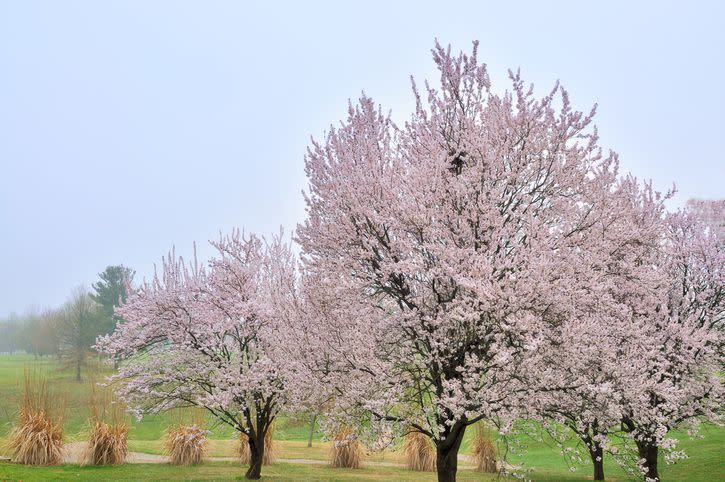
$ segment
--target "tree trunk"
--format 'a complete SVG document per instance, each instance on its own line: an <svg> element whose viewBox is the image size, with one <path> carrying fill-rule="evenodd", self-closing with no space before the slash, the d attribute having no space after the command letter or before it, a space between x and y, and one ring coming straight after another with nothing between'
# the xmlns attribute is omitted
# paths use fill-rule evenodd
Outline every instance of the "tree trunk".
<svg viewBox="0 0 725 482"><path fill-rule="evenodd" d="M593 480L597 481L601 481L605 480L604 473L603 459L604 451L600 442L598 442L596 437L601 434L598 429L598 423L596 419L592 423L588 424L584 431L580 431L573 427L572 428L576 431L588 450L593 464Z"/></svg>
<svg viewBox="0 0 725 482"><path fill-rule="evenodd" d="M454 424L446 438L436 442L436 466L438 482L455 482L457 471L457 458L459 450L465 431L465 423L459 421Z"/></svg>
<svg viewBox="0 0 725 482"><path fill-rule="evenodd" d="M78 382L82 381L81 380L81 361L82 360L78 359L76 361L76 375L75 380Z"/></svg>
<svg viewBox="0 0 725 482"><path fill-rule="evenodd" d="M589 446L589 451L590 455L593 465L594 470L593 475L593 480L598 481L604 481L605 479L604 475L603 456L603 450L601 445L597 441L592 441L592 445Z"/></svg>
<svg viewBox="0 0 725 482"><path fill-rule="evenodd" d="M644 474L644 478L645 482L658 482L660 481L658 473L658 446L650 444L646 442L642 442L636 441L640 458L644 460L643 467L645 471Z"/></svg>
<svg viewBox="0 0 725 482"><path fill-rule="evenodd" d="M312 416L311 422L311 426L308 441L307 447L310 448L312 447L312 441L316 423L317 413Z"/></svg>
<svg viewBox="0 0 725 482"><path fill-rule="evenodd" d="M264 440L266 433L257 430L254 437L250 436L248 440L250 451L250 465L245 475L245 479L255 480L261 478L261 472L265 448Z"/></svg>

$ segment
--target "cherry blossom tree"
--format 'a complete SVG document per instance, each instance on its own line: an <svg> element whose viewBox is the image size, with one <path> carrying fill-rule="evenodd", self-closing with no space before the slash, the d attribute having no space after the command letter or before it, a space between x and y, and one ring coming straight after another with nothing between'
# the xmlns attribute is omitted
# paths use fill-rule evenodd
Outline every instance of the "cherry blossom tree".
<svg viewBox="0 0 725 482"><path fill-rule="evenodd" d="M171 252L163 261L161 272L131 296L116 312L124 320L114 333L99 340L98 345L105 352L125 359L116 375L111 377L121 398L139 414L160 411L181 406L199 406L207 410L222 422L248 435L251 463L245 477L259 479L265 448L265 434L279 412L290 404L293 397L292 378L281 343L282 318L295 298L295 259L279 235L267 244L254 235L245 236L237 231L213 243L218 255L201 267L195 258L191 264Z"/></svg>
<svg viewBox="0 0 725 482"><path fill-rule="evenodd" d="M665 214L662 201L648 186L640 190L630 177L620 183L630 194L611 198L610 218L601 216L600 242L611 245L603 271L597 270L589 289L595 306L580 305L580 314L565 325L570 341L557 345L555 352L560 368L579 376L574 388L538 397L541 413L567 425L583 442L593 462L595 480L603 480L603 459L605 451L611 451L618 462L627 464L632 458L648 481L659 481L657 458L663 448L668 462L685 455L675 450L677 441L667 436L669 429L686 424L694 431L703 419L719 421L723 400L723 386L718 374L723 364L723 247L720 225L722 206L717 204L689 203L685 210L672 214ZM629 444L621 445L623 431L635 445L634 457L630 457Z"/></svg>
<svg viewBox="0 0 725 482"><path fill-rule="evenodd" d="M657 460L660 449L666 449L666 458L674 459L683 454L674 450L677 441L667 436L669 429L685 424L693 431L702 420L721 421L725 390L720 374L725 360L725 251L721 236L721 225L709 224L715 217L702 213L723 212L723 201L711 206L712 210L705 211L692 204L685 209L669 215L667 220L668 228L657 270L667 277L668 282L658 294L660 299L646 311L647 324L641 326L640 340L646 345L641 352L637 366L640 376L624 379L630 383L623 392L624 396L623 428L631 433L637 447L641 469L647 482L660 481Z"/></svg>
<svg viewBox="0 0 725 482"><path fill-rule="evenodd" d="M725 242L725 200L713 200L689 199L687 202L687 208L700 218L704 224L708 226L710 230L714 232L719 243Z"/></svg>
<svg viewBox="0 0 725 482"><path fill-rule="evenodd" d="M587 254L590 269L583 274L588 278L577 282L589 295L581 300L573 315L563 323L559 333L559 342L552 345L551 363L577 378L571 389L545 393L535 399L538 407L534 412L559 424L543 424L563 448L568 435L559 431L560 423L569 428L581 442L592 463L594 480L604 480L604 454L609 449L614 450L621 461L619 449L611 440L622 418L625 402L623 392L640 383L643 356L650 348L647 344L648 309L659 301L658 293L667 285L667 278L655 270L666 226L664 203L673 193L662 195L653 191L650 184L640 184L634 177L626 176L617 182L606 203L598 203L597 223L588 234L591 238L588 243L592 250L605 255L594 259Z"/></svg>
<svg viewBox="0 0 725 482"><path fill-rule="evenodd" d="M313 282L306 284L307 328L320 353L310 369L334 395L337 406L427 434L436 445L438 480L452 481L456 479L457 455L466 427L482 419L514 414L536 395L568 387L577 377L552 365L549 348L564 321L574 318L587 295L580 282L587 279L590 261L602 255L590 234L616 180L616 155L601 155L595 130L590 126L594 110L588 115L572 110L567 93L557 85L547 96L536 98L517 73L511 73L512 91L499 95L491 91L486 66L478 62L475 43L472 55L454 54L437 44L432 54L441 76L438 87L427 83L424 97L413 83L416 110L402 128L378 110L370 98L363 97L339 128L332 128L323 143L313 142L306 158L308 220L297 229L306 269Z"/></svg>

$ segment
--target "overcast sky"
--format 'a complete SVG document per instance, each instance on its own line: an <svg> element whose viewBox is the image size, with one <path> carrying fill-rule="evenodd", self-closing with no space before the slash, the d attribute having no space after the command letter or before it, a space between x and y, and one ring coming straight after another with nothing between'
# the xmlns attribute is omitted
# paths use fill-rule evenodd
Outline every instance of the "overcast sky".
<svg viewBox="0 0 725 482"><path fill-rule="evenodd" d="M725 92L723 2L598 2L567 2L551 8L548 2L358 2L312 2L172 1L0 1L0 317L31 307L59 305L75 285L92 283L105 265L123 263L137 270L140 276L152 274L153 264L174 244L181 253L190 253L193 240L199 241L203 257L209 254L205 241L236 225L266 235L283 226L289 231L305 216L301 191L304 187L303 156L311 135L320 138L327 127L345 116L347 101L364 91L400 119L411 109L409 74L421 79L434 73L430 50L436 37L458 49L469 49L473 39L480 39L480 58L488 64L496 91L506 88L505 69L521 67L523 76L544 93L559 78L580 110L599 103L598 125L603 146L619 151L623 168L665 190L676 182L679 203L690 197L725 198Z"/></svg>

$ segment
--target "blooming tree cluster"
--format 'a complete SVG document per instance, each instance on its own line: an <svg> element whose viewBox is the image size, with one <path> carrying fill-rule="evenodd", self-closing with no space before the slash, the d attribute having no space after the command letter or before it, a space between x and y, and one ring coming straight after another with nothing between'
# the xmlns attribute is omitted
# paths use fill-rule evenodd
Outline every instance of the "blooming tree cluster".
<svg viewBox="0 0 725 482"><path fill-rule="evenodd" d="M125 320L113 334L99 340L98 347L105 352L126 359L112 379L121 398L139 413L158 411L180 406L199 406L209 411L219 420L248 435L251 457L247 478L259 478L265 447L265 434L278 413L289 406L294 397L287 357L281 350L283 336L281 332L284 315L295 302L295 261L286 244L278 237L267 243L253 235L248 236L235 232L213 243L218 253L204 268L195 260L190 264L172 254L163 260L161 272L128 299L117 313Z"/></svg>
<svg viewBox="0 0 725 482"><path fill-rule="evenodd" d="M537 420L554 433L563 425L579 440L593 462L595 480L603 480L606 452L623 462L631 458L648 482L658 481L657 455L664 449L669 460L680 456L667 432L686 423L694 430L700 420L720 420L725 393L719 374L725 362L724 202L693 201L677 213L667 213L664 196L631 176L619 176L617 155L601 151L592 116L572 109L567 92L557 84L546 96L537 97L517 73L510 72L511 89L501 94L492 91L486 66L478 61L476 43L471 54L455 54L437 44L432 53L440 75L438 84L413 85L415 110L407 121L398 125L366 96L350 106L347 119L310 147L306 157L308 218L297 228L296 239L302 249L302 271L298 277L296 260L279 236L269 243L236 232L213 243L218 254L203 267L169 255L160 273L117 310L125 322L97 344L105 352L126 358L115 378L120 396L140 413L187 405L201 406L232 427L248 434L252 461L246 477L259 479L267 429L280 411L313 406L341 423L363 427L376 437L374 447L392 442L394 433L417 431L430 437L436 448L438 481L456 480L458 453L466 428L482 419L496 422L504 433L520 418Z"/></svg>
<svg viewBox="0 0 725 482"><path fill-rule="evenodd" d="M437 45L432 54L440 72L439 86L426 85L424 94L413 85L417 109L403 126L397 125L366 97L350 107L347 120L329 132L324 142L313 142L305 161L310 187L306 197L309 217L297 230L306 270L305 303L308 336L318 343L306 356L306 367L345 412L369 414L373 421L388 422L429 435L436 446L439 481L455 480L457 454L466 427L483 418L545 417L566 422L588 446L598 480L603 478L602 452L610 446L608 432L621 423L638 445L641 469L648 479L656 479L656 448L668 443L664 435L675 423L702 414L715 416L721 385L715 374L718 333L722 259L708 254L691 272L672 256L693 257L693 246L685 245L666 224L686 215L665 216L663 197L630 177L618 178L616 154L602 155L590 115L571 110L567 93L557 85L546 97L536 99L517 74L511 74L512 90L499 96L491 91L486 67L477 61L475 44L472 55L455 54ZM683 274L709 286L688 287L677 307L672 303ZM715 238L699 227L700 237ZM700 324L685 320L697 314Z"/></svg>

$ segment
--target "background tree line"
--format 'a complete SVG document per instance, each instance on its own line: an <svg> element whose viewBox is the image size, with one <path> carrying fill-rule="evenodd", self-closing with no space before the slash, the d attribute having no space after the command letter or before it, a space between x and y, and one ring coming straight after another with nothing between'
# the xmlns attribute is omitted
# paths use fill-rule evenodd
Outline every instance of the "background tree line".
<svg viewBox="0 0 725 482"><path fill-rule="evenodd" d="M12 314L5 319L0 319L0 353L24 352L38 357L53 356L66 366L75 368L76 380L81 381L83 368L87 365L88 357L93 354L92 346L98 336L108 334L113 332L119 319L114 313L114 309L126 300L136 272L122 265L107 266L99 275L99 280L92 285L91 290L81 286L74 289L61 307L39 309L35 306L22 315Z"/></svg>

